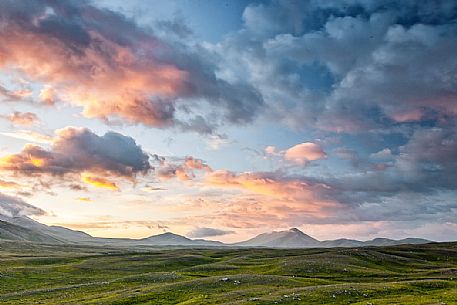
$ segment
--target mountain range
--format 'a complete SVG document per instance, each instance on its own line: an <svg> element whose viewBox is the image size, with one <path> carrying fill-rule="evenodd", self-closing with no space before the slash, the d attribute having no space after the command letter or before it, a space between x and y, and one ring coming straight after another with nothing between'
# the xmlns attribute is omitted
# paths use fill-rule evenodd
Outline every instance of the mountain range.
<svg viewBox="0 0 457 305"><path fill-rule="evenodd" d="M304 233L295 227L285 231L276 231L261 234L251 239L241 242L230 244L225 244L221 242L202 239L192 239L169 232L156 235L141 239L115 238L105 238L93 237L86 233L58 226L48 226L25 216L15 217L11 217L0 215L0 240L21 241L52 244L74 244L132 246L163 246L186 247L256 247L279 248L320 248L343 247L388 246L402 244L421 244L430 243L431 241L425 239L415 238L409 238L398 240L383 238L378 238L367 241L362 241L347 239L343 239L320 241Z"/></svg>

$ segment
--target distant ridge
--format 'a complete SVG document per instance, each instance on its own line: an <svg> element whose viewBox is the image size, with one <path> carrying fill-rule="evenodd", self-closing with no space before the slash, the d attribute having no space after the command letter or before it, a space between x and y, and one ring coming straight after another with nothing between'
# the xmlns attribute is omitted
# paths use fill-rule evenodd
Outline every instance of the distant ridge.
<svg viewBox="0 0 457 305"><path fill-rule="evenodd" d="M274 231L270 233L263 233L249 240L235 244L233 245L244 247L257 247L280 248L312 248L355 247L380 246L387 246L403 244L421 244L430 243L431 241L425 239L415 238L409 238L398 240L383 238L377 238L367 241L362 241L347 239L343 239L320 241L315 239L296 228L292 228L286 231Z"/></svg>
<svg viewBox="0 0 457 305"><path fill-rule="evenodd" d="M170 232L166 232L161 234L152 236L136 241L136 243L147 245L166 246L223 246L226 244L216 241L212 241L201 239L190 239L186 237L176 234Z"/></svg>
<svg viewBox="0 0 457 305"><path fill-rule="evenodd" d="M64 242L60 240L46 234L44 234L7 222L0 220L0 239L9 240L23 241L27 241L41 243L50 243L54 244L56 243L60 244Z"/></svg>
<svg viewBox="0 0 457 305"><path fill-rule="evenodd" d="M232 244L225 244L221 242L202 239L191 239L174 233L168 232L141 239L115 238L102 238L94 237L84 232L72 230L64 227L56 226L47 226L25 216L19 217L9 217L4 215L0 215L0 240L8 240L25 241L38 243L59 244L66 243L71 244L112 245L127 247L136 246L153 246L162 247L166 246L183 247L254 247L277 248L321 248L344 247L389 246L403 244L424 244L432 241L418 238L409 238L398 240L383 238L377 238L367 241L362 241L347 239L343 239L320 241L304 233L297 228L293 228L283 231L274 231L270 233L263 233L255 237L245 241Z"/></svg>

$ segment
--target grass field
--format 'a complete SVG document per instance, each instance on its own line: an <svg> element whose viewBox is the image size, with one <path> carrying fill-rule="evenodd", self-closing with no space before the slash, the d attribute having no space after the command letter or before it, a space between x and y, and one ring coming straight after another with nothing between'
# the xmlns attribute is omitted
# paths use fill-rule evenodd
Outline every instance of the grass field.
<svg viewBox="0 0 457 305"><path fill-rule="evenodd" d="M457 304L457 243L451 243L373 248L284 250L262 249L145 249L124 249L71 246L50 246L12 242L0 242L0 304L317 304Z"/></svg>

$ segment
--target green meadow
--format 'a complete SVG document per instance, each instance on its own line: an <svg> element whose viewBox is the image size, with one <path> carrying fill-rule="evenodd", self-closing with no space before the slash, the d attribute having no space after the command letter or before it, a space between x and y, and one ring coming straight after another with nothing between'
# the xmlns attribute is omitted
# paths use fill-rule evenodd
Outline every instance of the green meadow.
<svg viewBox="0 0 457 305"><path fill-rule="evenodd" d="M0 242L0 304L186 304L418 304L457 304L457 243L438 243L423 245L361 248L305 249L194 249L122 248L51 245L13 242Z"/></svg>

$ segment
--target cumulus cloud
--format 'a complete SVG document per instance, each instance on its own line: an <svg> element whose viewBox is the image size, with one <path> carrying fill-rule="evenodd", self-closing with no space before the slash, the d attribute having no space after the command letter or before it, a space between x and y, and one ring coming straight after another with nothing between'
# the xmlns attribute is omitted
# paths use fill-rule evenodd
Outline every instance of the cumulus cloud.
<svg viewBox="0 0 457 305"><path fill-rule="evenodd" d="M27 144L20 153L5 156L0 159L0 169L4 171L10 171L23 176L40 176L44 175L55 176L63 176L69 174L78 174L84 176L87 172L87 176L83 181L98 186L108 187L113 189L118 187L100 176L122 177L132 180L139 174L145 174L152 169L149 161L149 157L132 138L113 132L109 132L102 136L98 136L86 128L68 127L57 131L49 149L33 144Z"/></svg>
<svg viewBox="0 0 457 305"><path fill-rule="evenodd" d="M457 148L454 128L423 128L415 129L405 144L395 149L385 148L366 155L360 155L354 150L343 148L334 150L336 156L350 161L353 167L348 171L335 171L332 175L316 176L291 175L283 172L263 173L258 172L240 173L218 170L207 175L206 184L223 189L236 189L243 192L234 196L231 192L223 202L234 202L227 208L221 208L213 214L214 218L226 221L231 218L236 219L237 225L248 228L271 223L278 225L290 224L300 225L307 223L350 223L356 221L376 222L381 221L398 221L413 222L417 225L432 221L455 223L456 196ZM248 201L253 210L241 212ZM263 217L251 215L261 212ZM311 218L308 211L314 211Z"/></svg>
<svg viewBox="0 0 457 305"><path fill-rule="evenodd" d="M184 181L191 180L196 177L195 171L212 172L212 170L203 160L197 159L191 156L186 156L181 164L176 164L168 161L164 158L159 158L160 165L156 172L159 179L164 180L168 180L174 178Z"/></svg>
<svg viewBox="0 0 457 305"><path fill-rule="evenodd" d="M391 149L387 148L385 148L375 153L373 153L369 156L372 158L377 159L391 159L393 157Z"/></svg>
<svg viewBox="0 0 457 305"><path fill-rule="evenodd" d="M400 148L400 154L397 160L397 167L402 173L407 173L406 177L416 182L416 190L432 191L438 189L457 190L457 139L455 130L451 129L433 128L431 129L420 129L415 131L408 143Z"/></svg>
<svg viewBox="0 0 457 305"><path fill-rule="evenodd" d="M41 216L46 215L45 211L39 208L29 204L25 202L20 198L8 196L0 193L0 214L8 217L27 216Z"/></svg>
<svg viewBox="0 0 457 305"><path fill-rule="evenodd" d="M284 156L285 159L292 162L303 165L310 161L313 161L325 158L326 154L320 145L315 143L309 142L298 144L286 150Z"/></svg>
<svg viewBox="0 0 457 305"><path fill-rule="evenodd" d="M334 132L341 133L342 148L333 148L328 158L332 167L323 168L320 176L299 176L284 172L236 172L212 169L202 161L191 157L178 160L159 158L156 174L160 180L175 179L186 181L203 175L202 187L217 188L220 196L198 206L213 214L200 216L199 220L212 219L213 223L205 223L203 229L214 227L300 226L305 223L323 224L392 221L420 222L427 221L455 223L457 187L457 147L456 143L457 99L456 15L457 5L455 1L285 1L276 0L248 5L243 14L243 28L224 37L220 42L200 44L187 41L193 35L180 20L158 22L156 31L142 28L120 14L93 6L87 1L61 2L39 1L0 1L0 70L7 73L13 70L37 83L39 100L46 105L65 103L82 107L85 116L157 127L174 127L206 134L217 144L226 141L213 130L226 123L245 124L261 113L275 124L284 124L321 136ZM119 177L130 179L152 170L148 157L133 139L114 133L99 136L86 129L68 128L58 132L54 138L20 131L3 135L49 144L49 148L28 144L20 153L7 156L1 160L0 169L27 176L58 176L75 174L87 184L116 190ZM265 149L265 155L300 165L326 158L327 154L318 143L305 142L283 150L271 145ZM33 95L29 88L0 86L1 100L20 101ZM346 164L333 163L335 157L346 160L352 167L346 172ZM158 31L174 32L175 35L162 35Z"/></svg>
<svg viewBox="0 0 457 305"><path fill-rule="evenodd" d="M320 160L321 159L325 159L327 156L320 144L315 143L311 142L305 142L293 146L285 150L280 151L279 152L275 146L267 146L264 151L267 156L275 157L279 157L293 164L298 165L305 165L312 161Z"/></svg>
<svg viewBox="0 0 457 305"><path fill-rule="evenodd" d="M267 155L276 155L278 154L276 150L276 147L271 145L269 146L267 146L264 150Z"/></svg>
<svg viewBox="0 0 457 305"><path fill-rule="evenodd" d="M221 236L231 234L235 231L216 229L218 228L214 228L200 227L202 228L197 228L187 233L187 235L191 238L201 238L217 236Z"/></svg>
<svg viewBox="0 0 457 305"><path fill-rule="evenodd" d="M389 166L384 171L364 170L363 172L349 173L336 177L324 179L327 183L340 190L343 194L347 194L352 202L381 201L382 197L393 197L411 193L415 194L430 195L442 192L455 192L457 188L456 180L457 160L457 140L453 129L431 128L433 129L422 128L415 131L407 142L398 148L399 152L395 154L388 147L370 155L371 159L389 162ZM451 205L455 202L446 199L445 203Z"/></svg>
<svg viewBox="0 0 457 305"><path fill-rule="evenodd" d="M395 123L421 122L439 114L443 116L456 116L455 100L457 96L455 77L457 73L457 61L451 50L456 48L455 1L424 2L420 1L404 1L400 3L389 1L278 1L250 4L243 13L244 28L214 45L212 49L224 55L224 61L220 63L221 74L228 79L236 79L251 83L259 90L269 108L267 113L276 120L280 120L298 129L310 127L337 132L358 132L374 129L391 127Z"/></svg>
<svg viewBox="0 0 457 305"><path fill-rule="evenodd" d="M189 29L179 20L158 22L156 32L139 26L119 13L93 6L87 1L57 3L42 0L24 2L2 1L0 70L12 68L43 84L39 97L46 105L61 101L83 107L84 115L109 121L115 119L157 127L173 126L210 135L223 121L240 124L252 121L260 112L297 128L313 127L338 132L352 132L388 126L393 123L419 122L430 119L429 114L455 117L457 60L451 51L456 48L455 2L450 0L437 2L409 1L400 4L389 1L344 1L340 2L300 1L276 1L250 4L243 13L244 28L213 44L188 43ZM12 98L30 93L2 89L3 94ZM160 33L164 28L177 34L178 40Z"/></svg>
<svg viewBox="0 0 457 305"><path fill-rule="evenodd" d="M24 2L4 1L0 4L0 46L0 70L15 69L30 79L44 84L39 96L43 103L50 105L60 101L83 107L83 114L88 117L102 119L107 121L118 118L125 122L156 127L191 125L195 117L188 115L185 119L177 118L178 105L188 109L183 114L198 111L197 104L205 103L216 109L220 119L234 123L246 123L254 118L263 103L261 95L250 84L230 82L217 78L216 67L209 58L215 57L202 48L194 47L175 40L167 40L139 26L119 13L93 6L87 1L65 1L60 3L41 0ZM3 94L13 98L17 95L4 90ZM203 118L204 113L199 113L197 117Z"/></svg>
<svg viewBox="0 0 457 305"><path fill-rule="evenodd" d="M42 103L43 103L50 106L54 105L56 101L56 90L52 87L48 85L44 87L43 87L40 92L39 97Z"/></svg>

